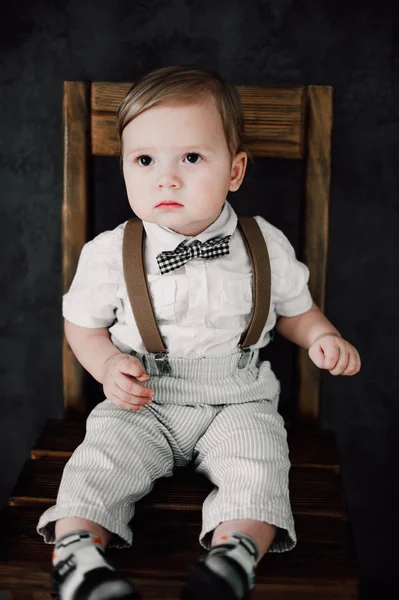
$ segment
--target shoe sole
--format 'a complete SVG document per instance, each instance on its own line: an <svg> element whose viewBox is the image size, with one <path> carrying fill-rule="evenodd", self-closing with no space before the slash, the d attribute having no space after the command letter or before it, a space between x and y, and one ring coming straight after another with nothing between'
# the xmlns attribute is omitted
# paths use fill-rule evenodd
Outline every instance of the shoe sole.
<svg viewBox="0 0 399 600"><path fill-rule="evenodd" d="M116 581L112 582L106 582L100 585L87 596L87 600L140 600L141 598L137 593L132 585L127 581Z"/></svg>
<svg viewBox="0 0 399 600"><path fill-rule="evenodd" d="M199 563L190 567L188 575L188 579L182 591L181 600L249 600L250 596L248 593L244 598L238 598L234 593L229 585L225 581L202 564L203 563Z"/></svg>
<svg viewBox="0 0 399 600"><path fill-rule="evenodd" d="M141 600L141 596L137 592L133 584L127 579L115 572L110 573L108 569L101 568L95 569L86 574L85 579L77 589L72 600Z"/></svg>

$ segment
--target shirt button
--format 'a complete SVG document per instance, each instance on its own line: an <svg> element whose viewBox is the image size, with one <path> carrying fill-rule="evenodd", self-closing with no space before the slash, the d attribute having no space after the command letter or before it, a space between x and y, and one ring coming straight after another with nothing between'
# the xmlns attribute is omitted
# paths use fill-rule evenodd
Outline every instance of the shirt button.
<svg viewBox="0 0 399 600"><path fill-rule="evenodd" d="M250 301L251 299L251 294L248 292L247 291L244 295L245 300Z"/></svg>

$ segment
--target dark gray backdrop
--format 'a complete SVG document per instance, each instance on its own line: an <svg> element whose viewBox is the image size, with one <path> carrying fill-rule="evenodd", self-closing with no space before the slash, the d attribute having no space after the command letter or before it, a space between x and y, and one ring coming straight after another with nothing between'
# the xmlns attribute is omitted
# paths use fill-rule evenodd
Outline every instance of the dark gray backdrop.
<svg viewBox="0 0 399 600"><path fill-rule="evenodd" d="M362 580L368 598L380 597L394 579L399 529L399 471L397 463L398 410L398 341L397 294L399 279L398 235L399 81L398 25L389 2L234 0L211 2L207 0L82 1L56 2L34 0L9 3L7 16L0 18L1 70L1 210L0 311L1 400L0 409L1 502L3 506L45 418L62 417L61 378L61 319L60 238L62 183L62 133L61 114L63 80L132 81L149 69L174 64L191 64L216 69L232 83L268 85L324 84L335 86L334 112L331 227L328 275L327 316L359 350L364 364L361 373L354 378L323 376L323 425L336 431L342 458L343 476ZM251 167L241 191L229 198L239 214L262 214L283 229L296 247L298 235L300 164L261 160ZM129 215L116 160L96 161L94 171L98 199L93 234L114 226ZM291 348L278 340L276 369L283 383L282 407L289 397L291 376Z"/></svg>

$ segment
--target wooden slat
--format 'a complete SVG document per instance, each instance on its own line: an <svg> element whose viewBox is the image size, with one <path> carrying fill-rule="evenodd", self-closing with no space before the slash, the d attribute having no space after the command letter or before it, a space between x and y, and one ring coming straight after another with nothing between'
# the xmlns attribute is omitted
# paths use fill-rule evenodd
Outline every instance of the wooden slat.
<svg viewBox="0 0 399 600"><path fill-rule="evenodd" d="M356 599L356 587L354 557L347 526L344 522L324 517L304 517L296 520L298 544L294 550L281 554L267 554L258 566L256 587L253 597L259 600L309 598L331 598ZM189 568L204 551L198 544L201 516L183 510L171 515L168 511L146 512L138 507L132 523L134 534L133 548L123 550L112 548L108 549L107 556L118 569L133 580L144 597L150 600L175 599L179 597L179 589L184 582ZM52 546L46 545L36 531L36 525L41 513L39 509L26 509L10 508L3 512L3 542L0 548L0 580L5 589L22 582L42 593L50 590L49 574L50 570Z"/></svg>
<svg viewBox="0 0 399 600"><path fill-rule="evenodd" d="M304 223L304 237L303 260L308 265L310 272L309 288L315 302L323 312L325 308L325 300L328 242L331 171L332 92L332 88L328 86L308 86L307 91L307 128L308 134L306 164L306 201ZM299 382L297 408L297 417L300 422L315 422L319 419L320 403L320 392L321 372L309 358L306 350L301 348L298 355Z"/></svg>
<svg viewBox="0 0 399 600"><path fill-rule="evenodd" d="M357 600L358 596L356 579L352 576L335 582L331 580L316 581L307 584L300 578L287 578L285 582L273 583L265 577L265 582L259 580L251 596L251 600ZM180 597L180 593L185 581L185 577L175 578L170 576L166 579L153 576L142 576L136 572L131 574L130 579L140 591L141 597L147 600L175 600ZM37 579L31 564L7 570L0 568L0 578L2 570L5 570L7 581L16 582L8 585L8 589L12 588L13 592L9 600L55 600L55 595L50 592L49 575L44 575L44 583L40 584L47 587L48 591L37 592L31 593L18 591L22 586L33 586ZM129 577L128 572L124 575Z"/></svg>
<svg viewBox="0 0 399 600"><path fill-rule="evenodd" d="M244 112L245 130L251 141L249 148L252 154L259 157L270 157L292 159L301 159L303 155L303 122L305 101L304 88L273 88L245 86L237 86Z"/></svg>
<svg viewBox="0 0 399 600"><path fill-rule="evenodd" d="M60 419L48 420L45 424L31 452L31 458L40 458L48 456L56 457L55 452L62 452L68 459L74 450L83 440L86 428L86 418L79 418L77 419Z"/></svg>
<svg viewBox="0 0 399 600"><path fill-rule="evenodd" d="M90 85L84 82L64 82L63 109L64 145L64 183L62 213L62 258L63 292L65 293L69 288L76 270L81 249L87 240L88 182ZM84 375L83 368L73 354L63 334L63 388L64 406L67 413L85 412L83 379Z"/></svg>
<svg viewBox="0 0 399 600"><path fill-rule="evenodd" d="M303 126L304 104L304 88L274 88L247 86L237 86L243 106L246 132L251 139L250 150L254 156L299 159L303 157ZM92 112L91 119L92 141L92 150L94 155L111 156L119 155L119 143L117 135L115 120L115 111L130 87L131 83L115 83L99 82L92 84Z"/></svg>
<svg viewBox="0 0 399 600"><path fill-rule="evenodd" d="M287 427L288 442L290 450L290 459L292 464L299 466L313 466L317 468L329 468L338 473L340 469L340 458L337 448L335 435L330 431L322 431L315 427L303 425L294 424ZM31 458L36 459L50 457L68 460L75 448L83 441L85 430L85 418L77 420L49 420L45 425L31 453Z"/></svg>
<svg viewBox="0 0 399 600"><path fill-rule="evenodd" d="M293 465L290 471L290 496L293 514L310 514L345 517L346 513L341 491L340 475L329 469L320 469L309 467L300 467ZM163 478L157 481L152 492L139 502L154 509L165 508L171 511L187 510L200 511L205 497L211 492L213 485L206 477L197 474L190 468L179 468L173 477ZM9 500L9 506L51 505L55 503L65 461L54 459L43 459L41 460L28 460L25 465Z"/></svg>
<svg viewBox="0 0 399 600"><path fill-rule="evenodd" d="M52 594L50 591L46 592L41 592L21 591L17 589L5 600L55 600L55 594Z"/></svg>
<svg viewBox="0 0 399 600"><path fill-rule="evenodd" d="M119 104L120 104L130 88L133 84L133 82L92 82L91 105L91 110L95 112L108 112L115 114Z"/></svg>

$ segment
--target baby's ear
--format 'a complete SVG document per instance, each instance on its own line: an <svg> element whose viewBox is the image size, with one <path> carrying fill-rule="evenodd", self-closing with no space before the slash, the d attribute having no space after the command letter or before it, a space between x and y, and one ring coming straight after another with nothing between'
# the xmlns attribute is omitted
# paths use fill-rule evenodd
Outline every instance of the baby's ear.
<svg viewBox="0 0 399 600"><path fill-rule="evenodd" d="M241 185L245 174L247 163L247 156L246 152L242 151L237 154L234 158L232 163L231 172L231 179L229 189L229 191L237 191Z"/></svg>

